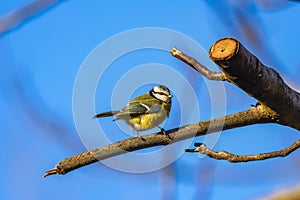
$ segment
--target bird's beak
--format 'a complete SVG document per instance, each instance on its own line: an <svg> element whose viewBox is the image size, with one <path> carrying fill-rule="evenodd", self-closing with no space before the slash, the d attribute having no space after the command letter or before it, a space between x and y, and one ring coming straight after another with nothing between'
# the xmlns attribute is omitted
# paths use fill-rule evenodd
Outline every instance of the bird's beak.
<svg viewBox="0 0 300 200"><path fill-rule="evenodd" d="M174 96L170 94L168 97L171 98Z"/></svg>

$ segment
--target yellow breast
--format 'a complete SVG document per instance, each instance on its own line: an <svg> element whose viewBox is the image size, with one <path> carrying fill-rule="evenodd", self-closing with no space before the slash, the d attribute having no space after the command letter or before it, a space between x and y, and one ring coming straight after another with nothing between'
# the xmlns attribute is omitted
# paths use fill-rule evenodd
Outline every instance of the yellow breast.
<svg viewBox="0 0 300 200"><path fill-rule="evenodd" d="M128 121L127 122L131 127L138 131L142 131L151 129L158 126L168 117L169 113L169 109L164 109L166 108L164 104L162 106L163 109L159 112L155 113L147 114L140 115L132 118Z"/></svg>

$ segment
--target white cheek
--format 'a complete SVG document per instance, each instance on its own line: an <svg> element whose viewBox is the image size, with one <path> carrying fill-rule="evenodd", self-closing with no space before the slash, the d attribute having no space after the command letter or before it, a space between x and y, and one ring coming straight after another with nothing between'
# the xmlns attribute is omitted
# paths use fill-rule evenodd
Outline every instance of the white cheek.
<svg viewBox="0 0 300 200"><path fill-rule="evenodd" d="M164 95L159 94L155 94L155 97L160 100L163 101L167 101L168 98Z"/></svg>
<svg viewBox="0 0 300 200"><path fill-rule="evenodd" d="M169 99L165 96L164 95L162 100L165 102Z"/></svg>
<svg viewBox="0 0 300 200"><path fill-rule="evenodd" d="M153 90L154 92L158 93L159 91L158 87L154 87Z"/></svg>

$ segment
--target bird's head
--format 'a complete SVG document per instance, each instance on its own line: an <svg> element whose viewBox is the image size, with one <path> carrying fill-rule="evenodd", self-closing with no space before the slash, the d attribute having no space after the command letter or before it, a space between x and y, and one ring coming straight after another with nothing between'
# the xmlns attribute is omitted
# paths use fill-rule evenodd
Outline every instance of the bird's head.
<svg viewBox="0 0 300 200"><path fill-rule="evenodd" d="M149 91L150 95L157 99L162 101L168 103L171 101L172 95L171 96L170 91L166 86L162 85L158 85L156 86Z"/></svg>

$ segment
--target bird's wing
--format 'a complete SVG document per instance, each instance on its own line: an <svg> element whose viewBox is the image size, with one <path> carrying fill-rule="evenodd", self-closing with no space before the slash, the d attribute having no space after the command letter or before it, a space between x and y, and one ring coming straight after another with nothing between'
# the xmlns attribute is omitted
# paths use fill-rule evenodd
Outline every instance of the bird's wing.
<svg viewBox="0 0 300 200"><path fill-rule="evenodd" d="M151 105L145 102L145 103L136 102L132 102L119 111L115 116L118 118L125 118L139 115L143 114L147 114L159 112L162 108L163 107L159 104Z"/></svg>

